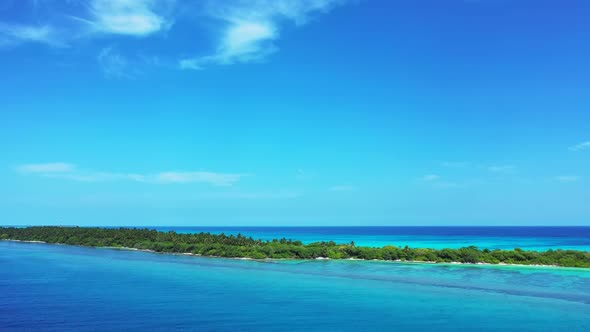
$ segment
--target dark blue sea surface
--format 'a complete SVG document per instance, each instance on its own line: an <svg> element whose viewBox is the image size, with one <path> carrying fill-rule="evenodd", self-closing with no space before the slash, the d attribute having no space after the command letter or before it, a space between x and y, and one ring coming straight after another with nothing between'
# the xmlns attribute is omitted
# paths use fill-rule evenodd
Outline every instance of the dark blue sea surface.
<svg viewBox="0 0 590 332"><path fill-rule="evenodd" d="M0 241L0 331L162 331L171 330L194 331L434 331L590 331L590 270L565 268L402 263L373 261L329 260L314 260L258 261L161 254L111 249Z"/></svg>
<svg viewBox="0 0 590 332"><path fill-rule="evenodd" d="M338 243L349 243L353 240L356 245L379 247L390 245L426 248L457 248L474 245L480 248L501 249L513 249L517 247L528 250L567 249L572 249L590 251L590 227L446 227L297 227L172 227L161 226L157 227L147 227L165 231L174 231L180 233L193 233L204 232L232 234L241 234L267 240L283 237L302 241L306 243L321 241L334 241Z"/></svg>

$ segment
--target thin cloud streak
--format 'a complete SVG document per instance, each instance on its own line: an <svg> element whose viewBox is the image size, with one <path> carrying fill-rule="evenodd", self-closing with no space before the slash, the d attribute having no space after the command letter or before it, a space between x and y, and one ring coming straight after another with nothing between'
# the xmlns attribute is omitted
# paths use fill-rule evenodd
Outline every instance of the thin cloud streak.
<svg viewBox="0 0 590 332"><path fill-rule="evenodd" d="M130 64L126 57L125 57L118 52L112 47L103 48L97 57L97 60L106 78L133 78L133 75L129 71Z"/></svg>
<svg viewBox="0 0 590 332"><path fill-rule="evenodd" d="M451 168L464 168L470 165L466 162L454 162L444 161L446 162L442 162L441 165L442 167Z"/></svg>
<svg viewBox="0 0 590 332"><path fill-rule="evenodd" d="M44 24L26 22L16 23L0 22L0 46L16 46L23 43L40 43L55 47L65 47L70 45L73 41L107 35L118 35L136 37L146 37L162 31L168 31L174 22L172 16L175 0L90 0L86 1L68 3L68 9L56 14L49 3L33 2L34 7L37 14L36 20ZM81 9L81 13L75 11Z"/></svg>
<svg viewBox="0 0 590 332"><path fill-rule="evenodd" d="M57 162L55 163L31 164L27 164L21 165L17 167L17 171L24 173L56 173L73 172L76 166L68 163Z"/></svg>
<svg viewBox="0 0 590 332"><path fill-rule="evenodd" d="M4 45L7 46L17 45L21 43L27 42L40 43L55 47L62 47L66 46L66 42L61 40L61 35L55 28L49 25L30 25L8 24L0 22L0 46Z"/></svg>
<svg viewBox="0 0 590 332"><path fill-rule="evenodd" d="M440 179L440 176L435 174L430 174L422 177L422 180L426 182L431 182L436 181Z"/></svg>
<svg viewBox="0 0 590 332"><path fill-rule="evenodd" d="M516 169L516 167L511 165L492 165L487 168L488 170L489 171L493 173L501 173L505 174L506 173L513 173Z"/></svg>
<svg viewBox="0 0 590 332"><path fill-rule="evenodd" d="M587 141L570 147L569 150L572 151L590 150L590 141Z"/></svg>
<svg viewBox="0 0 590 332"><path fill-rule="evenodd" d="M219 173L211 172L163 172L158 174L154 177L154 181L158 183L183 183L200 182L213 184L219 186L230 186L241 179L240 178L245 175L239 174Z"/></svg>
<svg viewBox="0 0 590 332"><path fill-rule="evenodd" d="M156 184L175 184L198 183L204 183L216 186L231 186L239 181L245 174L239 174L201 171L183 172L176 172L170 171L151 174L106 172L88 171L78 169L75 165L67 163L47 163L43 164L28 164L19 166L15 169L20 173L50 178L71 180L81 182L129 181Z"/></svg>
<svg viewBox="0 0 590 332"><path fill-rule="evenodd" d="M555 177L556 180L562 182L575 182L579 180L580 178L579 176L567 175L561 175L563 176L559 176Z"/></svg>
<svg viewBox="0 0 590 332"><path fill-rule="evenodd" d="M306 24L312 14L317 13L327 12L342 1L334 0L302 0L298 1L278 0L260 0L246 2L240 1L212 2L208 10L209 16L223 23L224 27L216 50L213 54L183 59L178 62L181 69L201 70L211 65L228 65L237 63L258 62L264 60L268 55L275 53L278 49L274 42L279 39L282 22L289 21L298 26Z"/></svg>
<svg viewBox="0 0 590 332"><path fill-rule="evenodd" d="M337 185L329 188L329 191L338 192L347 192L354 191L356 188L352 186L348 185Z"/></svg>
<svg viewBox="0 0 590 332"><path fill-rule="evenodd" d="M170 31L176 21L196 16L217 22L214 32L216 38L214 49L202 55L189 56L171 55L168 62L172 68L187 70L202 70L214 65L228 65L263 61L270 55L278 51L276 44L285 25L304 26L315 16L329 11L349 0L245 0L209 1L178 4L176 0L89 0L68 2L66 6L59 6L59 13L48 3L30 0L26 0L35 6L35 20L44 24L21 22L17 25L0 22L0 46L18 45L24 43L41 43L56 47L68 46L86 39L104 38L114 36L145 38ZM123 66L125 56L120 59L114 58L111 67ZM105 70L105 76L112 77L117 75L108 72L121 72L121 70Z"/></svg>
<svg viewBox="0 0 590 332"><path fill-rule="evenodd" d="M140 37L144 37L160 31L169 29L174 22L158 12L158 5L163 5L172 6L175 1L135 0L119 0L115 1L107 0L93 0L90 5L90 10L91 18L87 20L82 20L89 24L93 31L101 33L125 35Z"/></svg>

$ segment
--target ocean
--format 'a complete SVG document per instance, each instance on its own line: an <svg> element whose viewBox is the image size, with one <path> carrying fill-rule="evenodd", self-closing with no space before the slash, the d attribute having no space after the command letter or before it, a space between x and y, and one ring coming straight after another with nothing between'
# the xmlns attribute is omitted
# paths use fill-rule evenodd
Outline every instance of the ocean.
<svg viewBox="0 0 590 332"><path fill-rule="evenodd" d="M0 241L0 331L272 331L467 331L590 331L590 270L569 268L405 263L374 261L316 260L259 261L174 255L112 249Z"/></svg>
<svg viewBox="0 0 590 332"><path fill-rule="evenodd" d="M390 245L440 249L445 248L457 248L474 245L480 248L499 249L508 249L521 248L527 250L569 249L590 251L590 227L464 227L460 226L446 227L414 227L410 226L400 227L255 227L176 227L153 226L149 227L162 231L174 231L178 233L191 233L208 232L218 234L223 233L227 235L240 233L257 239L270 240L284 237L288 239L300 240L305 243L321 241L334 241L338 243L349 243L353 241L359 246L381 247Z"/></svg>

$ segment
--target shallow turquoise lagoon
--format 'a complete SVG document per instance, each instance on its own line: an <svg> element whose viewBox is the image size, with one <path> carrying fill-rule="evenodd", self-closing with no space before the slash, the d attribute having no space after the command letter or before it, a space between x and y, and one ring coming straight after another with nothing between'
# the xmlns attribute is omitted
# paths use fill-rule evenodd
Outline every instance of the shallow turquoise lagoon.
<svg viewBox="0 0 590 332"><path fill-rule="evenodd" d="M158 254L131 251L0 241L0 331L52 330L95 331L123 330L128 331L178 330L255 331L265 330L306 331L452 331L463 330L498 331L590 331L590 271L578 269L528 267L436 265L370 261L255 261Z"/></svg>
<svg viewBox="0 0 590 332"><path fill-rule="evenodd" d="M493 227L455 226L427 226L423 227L409 226L386 226L368 227L364 226L342 227L193 227L163 227L148 227L164 231L174 231L178 233L191 233L208 232L216 234L240 234L263 240L270 240L283 237L301 241L307 243L322 241L334 241L338 243L349 243L353 241L359 246L380 247L391 245L402 247L407 245L414 248L458 248L468 246L475 246L480 248L501 249L513 249L517 247L528 250L569 249L590 251L590 227L559 227L555 226L513 227L497 226Z"/></svg>

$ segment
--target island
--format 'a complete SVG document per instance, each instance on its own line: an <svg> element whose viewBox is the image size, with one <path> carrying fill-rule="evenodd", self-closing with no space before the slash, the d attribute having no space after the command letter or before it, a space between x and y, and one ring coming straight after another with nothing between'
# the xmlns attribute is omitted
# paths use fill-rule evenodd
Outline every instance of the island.
<svg viewBox="0 0 590 332"><path fill-rule="evenodd" d="M265 241L240 234L232 235L204 233L180 234L173 231L164 232L151 229L47 226L35 226L33 227L0 227L0 240L38 242L95 247L106 247L142 250L160 253L171 253L232 258L271 259L349 259L443 263L494 264L541 265L567 267L590 268L590 252L574 250L564 250L530 251L517 248L513 250L481 249L473 246L456 249L447 248L443 249L417 248L391 246L379 247L368 247L356 246L354 242L343 244L338 244L332 241L305 244L300 241L283 238Z"/></svg>

